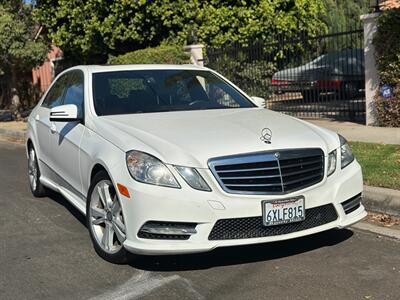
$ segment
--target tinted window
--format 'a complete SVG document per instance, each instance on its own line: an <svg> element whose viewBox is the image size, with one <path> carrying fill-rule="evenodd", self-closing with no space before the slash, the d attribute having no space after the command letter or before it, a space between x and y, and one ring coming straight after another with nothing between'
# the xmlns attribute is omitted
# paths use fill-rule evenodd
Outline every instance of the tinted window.
<svg viewBox="0 0 400 300"><path fill-rule="evenodd" d="M43 107L52 108L56 106L62 105L62 101L63 97L66 87L66 75L63 75L55 82L47 94L42 104Z"/></svg>
<svg viewBox="0 0 400 300"><path fill-rule="evenodd" d="M168 111L189 110L222 109L232 108L255 107L251 102L230 85L217 76L208 71L186 70L142 70L138 71L125 71L97 73L93 74L93 90L95 110L98 115L124 114Z"/></svg>
<svg viewBox="0 0 400 300"><path fill-rule="evenodd" d="M73 72L67 74L67 78L66 81L67 87L64 98L63 104L74 104L77 106L78 110L78 117L81 118L83 117L83 111L84 99L83 90L84 76L82 72L80 71L71 71Z"/></svg>

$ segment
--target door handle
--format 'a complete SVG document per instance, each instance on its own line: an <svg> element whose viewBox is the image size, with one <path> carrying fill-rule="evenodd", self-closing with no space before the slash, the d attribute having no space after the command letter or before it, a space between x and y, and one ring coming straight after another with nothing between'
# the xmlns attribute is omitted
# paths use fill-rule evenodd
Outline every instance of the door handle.
<svg viewBox="0 0 400 300"><path fill-rule="evenodd" d="M50 130L52 134L56 133L57 129L56 125L54 124L56 123L51 123L50 128Z"/></svg>

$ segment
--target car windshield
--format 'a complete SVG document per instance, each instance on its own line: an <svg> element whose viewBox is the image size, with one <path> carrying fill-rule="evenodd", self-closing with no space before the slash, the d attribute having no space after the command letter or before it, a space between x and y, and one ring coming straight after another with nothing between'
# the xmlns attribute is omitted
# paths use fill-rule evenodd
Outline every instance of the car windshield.
<svg viewBox="0 0 400 300"><path fill-rule="evenodd" d="M159 112L187 110L224 109L231 108L247 108L256 106L232 86L216 75L209 71L197 70L168 70L146 70L103 72L93 74L93 91L94 105L97 115L101 116L104 115L125 114Z"/></svg>

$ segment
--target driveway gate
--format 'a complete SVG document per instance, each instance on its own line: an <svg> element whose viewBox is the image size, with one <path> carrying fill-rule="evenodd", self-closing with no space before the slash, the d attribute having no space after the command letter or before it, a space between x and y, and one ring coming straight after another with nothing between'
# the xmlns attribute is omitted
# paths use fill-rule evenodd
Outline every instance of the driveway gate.
<svg viewBox="0 0 400 300"><path fill-rule="evenodd" d="M311 37L301 36L293 38L281 38L272 43L255 43L251 45L241 45L237 43L232 43L219 48L207 48L206 55L206 65L224 75L250 95L264 97L266 101L266 107L273 110L304 118L326 118L361 122L365 121L364 61L363 44L363 29Z"/></svg>

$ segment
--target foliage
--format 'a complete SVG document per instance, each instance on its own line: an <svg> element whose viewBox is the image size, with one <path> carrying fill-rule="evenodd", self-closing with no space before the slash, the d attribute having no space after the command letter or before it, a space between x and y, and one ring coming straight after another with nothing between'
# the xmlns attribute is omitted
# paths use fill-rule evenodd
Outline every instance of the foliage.
<svg viewBox="0 0 400 300"><path fill-rule="evenodd" d="M322 14L320 17L327 26L330 32L339 32L348 30L353 29L359 29L361 25L360 24L360 15L367 13L369 9L370 0L351 0L353 1L345 0L323 0L324 5L326 9L327 14Z"/></svg>
<svg viewBox="0 0 400 300"><path fill-rule="evenodd" d="M179 47L166 45L163 45L158 47L152 48L148 48L135 51L127 53L126 54L114 57L110 57L108 61L109 64L181 64L190 63L189 57L190 56L183 51L183 47Z"/></svg>
<svg viewBox="0 0 400 300"><path fill-rule="evenodd" d="M376 51L376 59L378 67L378 70L381 82L393 85L400 83L400 72L399 74L400 66L400 9L391 9L383 12L381 16L379 16L377 26L377 31L374 37L373 43Z"/></svg>
<svg viewBox="0 0 400 300"><path fill-rule="evenodd" d="M277 33L289 34L302 32L311 36L324 27L318 16L323 13L324 7L320 0L225 0L221 1L215 0L202 1L198 0L139 0L135 1L119 0L112 1L102 0L37 0L38 16L56 45L62 48L66 57L74 57L78 62L95 63L104 63L109 55L115 56L139 49L154 47L166 42L183 45L187 38L189 32L193 31L197 32L199 42L218 47L228 41L240 41L242 44L255 39L271 41Z"/></svg>
<svg viewBox="0 0 400 300"><path fill-rule="evenodd" d="M314 35L324 29L323 23L317 17L324 12L324 6L320 0L271 0L249 1L221 1L215 0L208 3L210 4L204 6L200 13L202 21L198 29L200 40L211 46L219 46L228 42L238 42L243 45L256 40L266 43L275 41L277 35L291 36L300 33L310 35Z"/></svg>
<svg viewBox="0 0 400 300"><path fill-rule="evenodd" d="M18 90L27 74L31 74L32 68L43 62L46 57L48 50L46 43L40 36L35 40L34 38L37 28L31 14L31 7L27 5L23 5L18 1L7 1L0 5L0 72L4 84L1 97L6 101L3 106L10 102L11 94L11 88L16 88Z"/></svg>
<svg viewBox="0 0 400 300"><path fill-rule="evenodd" d="M328 29L329 33L335 33L361 29L362 25L360 19L360 15L368 13L370 0L323 0L324 6L327 13L320 16L321 20L325 23ZM319 44L324 52L328 52L360 47L360 44L362 33L358 34L353 34L350 36L342 36L339 38L326 38Z"/></svg>
<svg viewBox="0 0 400 300"><path fill-rule="evenodd" d="M395 91L395 97L390 99L386 99L380 96L378 92L375 98L375 102L377 114L378 124L385 127L400 127L400 85L399 83Z"/></svg>
<svg viewBox="0 0 400 300"><path fill-rule="evenodd" d="M400 51L400 9L391 9L383 12L381 16L379 16L377 26L377 31L374 37L373 43L375 47L377 67L381 85L388 84L394 87L394 97L390 99L385 99L380 96L378 91L376 98L377 118L378 116L379 125L386 126L400 127Z"/></svg>

